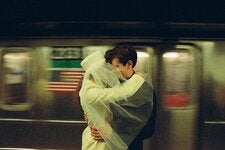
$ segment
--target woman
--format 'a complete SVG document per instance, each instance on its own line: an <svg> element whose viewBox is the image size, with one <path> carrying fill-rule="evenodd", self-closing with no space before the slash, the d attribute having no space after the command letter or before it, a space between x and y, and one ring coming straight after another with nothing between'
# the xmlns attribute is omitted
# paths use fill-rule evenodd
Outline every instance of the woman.
<svg viewBox="0 0 225 150"><path fill-rule="evenodd" d="M137 75L133 75L130 79L126 81L122 84L119 81L117 75L112 71L114 70L112 64L106 63L103 55L100 51L96 51L87 57L81 62L81 66L83 67L86 72L83 81L81 91L80 90L81 105L88 119L88 125L84 131L82 137L82 149L85 150L94 150L98 149L99 150L118 149L125 150L138 133L142 128L147 121L148 116L140 118L136 117L135 114L129 112L129 110L123 108L120 104L126 103L126 105L129 105L128 97L134 95L144 82L144 80L141 76ZM91 133L90 129L93 125L96 128L104 139L104 141L96 141L91 137ZM113 114L120 114L120 117L117 117ZM133 122L128 126L126 124L130 122ZM135 132L130 130L135 128ZM125 128L127 132L123 132ZM123 124L127 126L125 127L123 125Z"/></svg>

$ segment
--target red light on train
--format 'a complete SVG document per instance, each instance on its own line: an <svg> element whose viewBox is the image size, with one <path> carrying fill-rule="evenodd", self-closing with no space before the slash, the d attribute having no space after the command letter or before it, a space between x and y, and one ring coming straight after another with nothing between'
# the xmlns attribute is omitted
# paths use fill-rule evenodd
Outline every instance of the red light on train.
<svg viewBox="0 0 225 150"><path fill-rule="evenodd" d="M190 95L184 94L168 94L170 95L165 95L164 98L164 106L167 107L187 107L189 104Z"/></svg>

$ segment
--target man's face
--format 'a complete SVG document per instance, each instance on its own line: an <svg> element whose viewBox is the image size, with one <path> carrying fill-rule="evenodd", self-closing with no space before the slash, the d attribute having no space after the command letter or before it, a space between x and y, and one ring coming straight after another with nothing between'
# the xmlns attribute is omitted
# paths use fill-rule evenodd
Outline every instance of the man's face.
<svg viewBox="0 0 225 150"><path fill-rule="evenodd" d="M112 61L112 65L116 67L116 72L117 74L121 73L123 77L128 78L127 76L128 68L129 70L128 64L124 65L120 62L118 58L114 58Z"/></svg>

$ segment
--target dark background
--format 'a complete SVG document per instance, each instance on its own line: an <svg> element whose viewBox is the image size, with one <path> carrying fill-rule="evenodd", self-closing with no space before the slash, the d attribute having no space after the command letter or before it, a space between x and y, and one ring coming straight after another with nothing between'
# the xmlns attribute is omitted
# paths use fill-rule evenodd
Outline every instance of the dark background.
<svg viewBox="0 0 225 150"><path fill-rule="evenodd" d="M132 34L135 36L144 35L150 35L153 37L163 37L172 36L195 37L201 35L198 37L225 37L225 5L224 1L210 0L163 0L92 0L28 0L2 0L0 3L0 37L11 36L17 37L20 36L60 36L64 35L68 36L73 35L110 35L120 36Z"/></svg>
<svg viewBox="0 0 225 150"><path fill-rule="evenodd" d="M28 22L51 21L143 21L166 22L204 22L225 23L225 5L223 1L211 0L212 1L194 0L154 0L156 1L148 0L63 0L59 1L55 0L1 0L0 13L1 22Z"/></svg>

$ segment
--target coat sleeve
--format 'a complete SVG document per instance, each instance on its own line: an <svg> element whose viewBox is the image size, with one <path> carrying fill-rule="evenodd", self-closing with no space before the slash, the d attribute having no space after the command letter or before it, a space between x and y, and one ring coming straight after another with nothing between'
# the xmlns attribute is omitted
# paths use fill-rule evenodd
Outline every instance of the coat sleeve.
<svg viewBox="0 0 225 150"><path fill-rule="evenodd" d="M114 102L121 100L122 98L126 98L129 97L135 93L141 86L144 82L144 79L140 76L135 74L128 80L119 86L118 86L111 88L102 88L98 86L94 83L89 83L91 84L87 90L87 98L89 99L89 103L107 102L113 101Z"/></svg>

